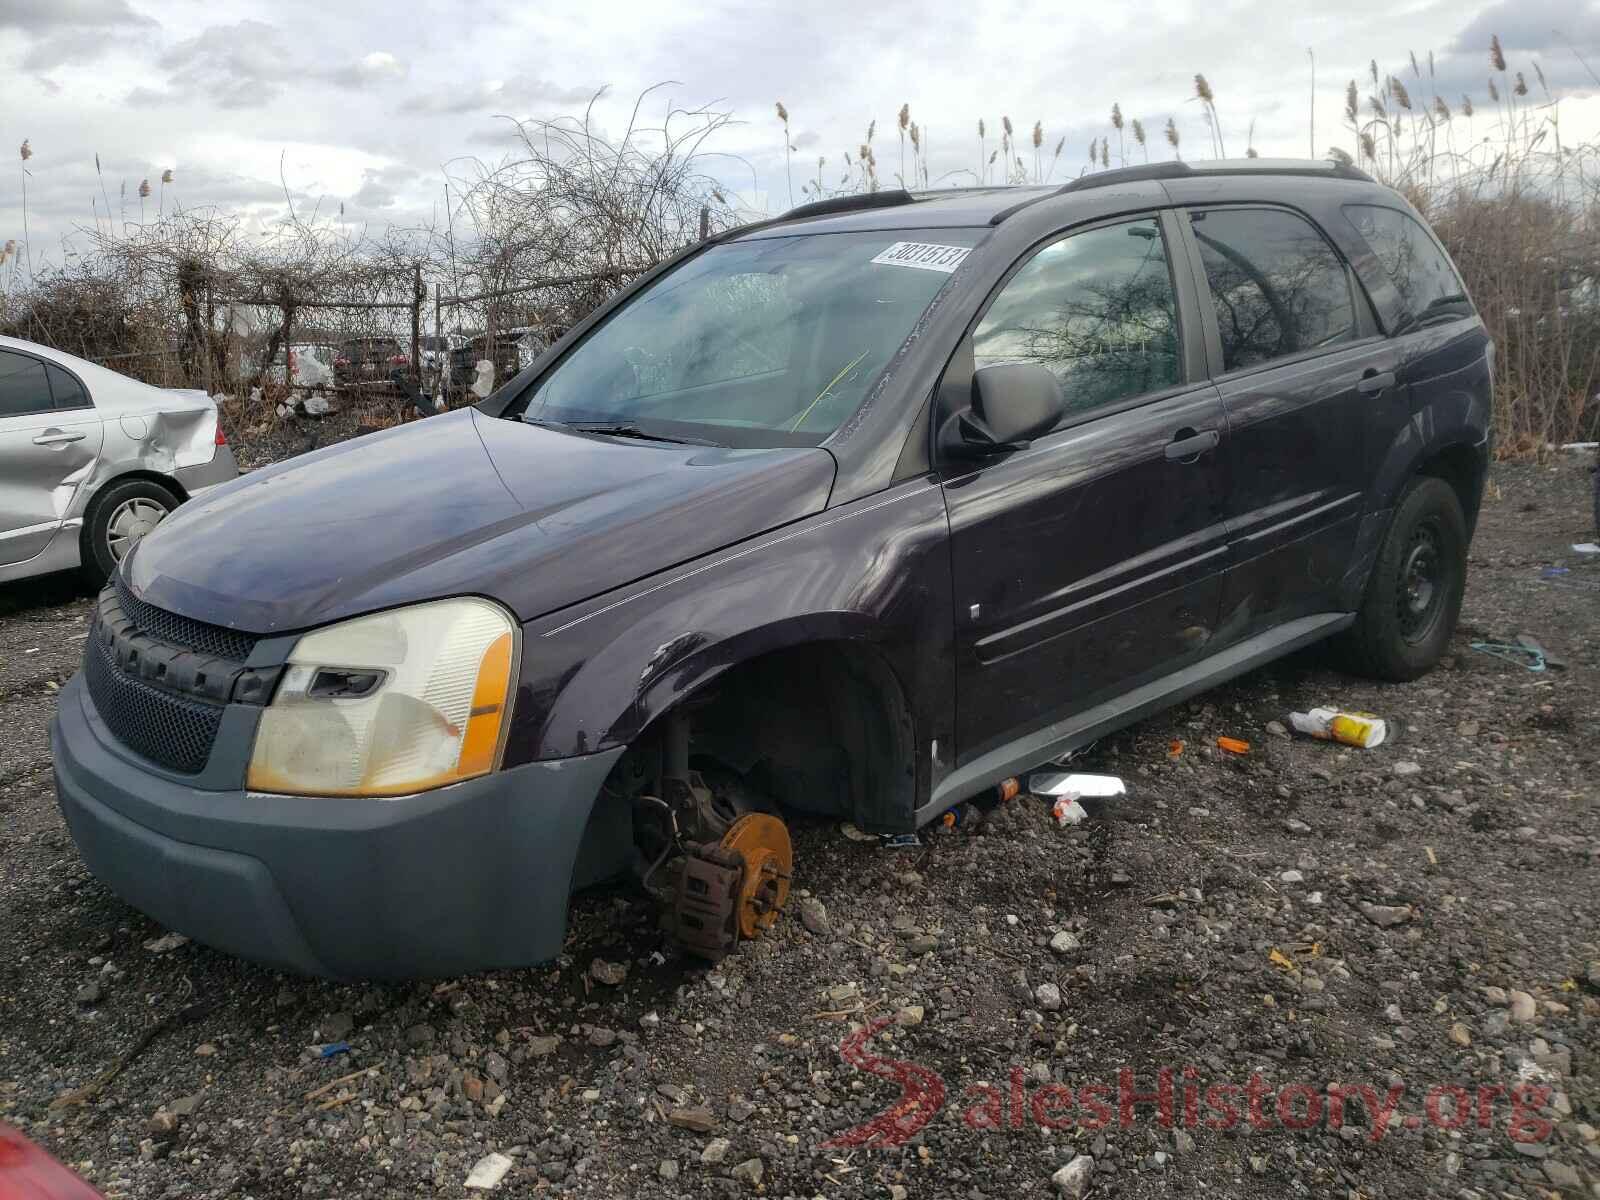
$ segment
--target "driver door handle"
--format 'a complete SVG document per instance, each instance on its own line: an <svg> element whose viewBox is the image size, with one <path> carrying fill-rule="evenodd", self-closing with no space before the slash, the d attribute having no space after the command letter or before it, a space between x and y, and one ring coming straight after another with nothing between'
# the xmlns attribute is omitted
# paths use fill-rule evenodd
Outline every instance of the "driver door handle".
<svg viewBox="0 0 1600 1200"><path fill-rule="evenodd" d="M67 432L59 430L49 430L32 439L34 445L49 446L62 445L83 440L86 435L81 432Z"/></svg>
<svg viewBox="0 0 1600 1200"><path fill-rule="evenodd" d="M1165 447L1164 454L1169 461L1187 462L1192 461L1205 452L1215 448L1220 442L1220 432L1214 429L1196 432L1188 429L1180 431Z"/></svg>

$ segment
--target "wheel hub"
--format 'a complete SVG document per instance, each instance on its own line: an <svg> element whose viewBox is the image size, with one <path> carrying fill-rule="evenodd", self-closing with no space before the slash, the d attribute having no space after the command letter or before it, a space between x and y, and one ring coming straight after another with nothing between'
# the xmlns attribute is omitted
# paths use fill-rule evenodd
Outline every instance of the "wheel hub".
<svg viewBox="0 0 1600 1200"><path fill-rule="evenodd" d="M1397 604L1401 629L1407 640L1416 641L1425 636L1433 625L1444 589L1441 577L1441 564L1437 540L1431 528L1425 526L1417 529L1401 565Z"/></svg>

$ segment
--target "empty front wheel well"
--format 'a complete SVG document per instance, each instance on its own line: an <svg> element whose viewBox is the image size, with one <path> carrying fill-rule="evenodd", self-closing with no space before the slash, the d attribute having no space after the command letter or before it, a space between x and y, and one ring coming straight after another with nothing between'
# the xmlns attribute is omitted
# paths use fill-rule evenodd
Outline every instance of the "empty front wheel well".
<svg viewBox="0 0 1600 1200"><path fill-rule="evenodd" d="M863 828L892 832L912 829L916 789L915 738L911 710L895 673L872 646L851 640L808 643L763 654L726 669L655 719L633 742L619 770L639 769L638 763L657 761L658 748L675 714L688 716L690 761L735 772L749 788L792 810L852 820Z"/></svg>

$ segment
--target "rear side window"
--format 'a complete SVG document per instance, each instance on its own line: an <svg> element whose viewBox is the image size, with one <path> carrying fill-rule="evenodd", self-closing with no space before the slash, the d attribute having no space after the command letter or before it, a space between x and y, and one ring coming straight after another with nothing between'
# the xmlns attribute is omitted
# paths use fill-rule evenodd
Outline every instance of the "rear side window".
<svg viewBox="0 0 1600 1200"><path fill-rule="evenodd" d="M1324 237L1307 219L1275 208L1197 211L1190 214L1216 313L1223 354L1223 371L1244 369L1285 357L1354 340L1357 334L1354 303L1345 266Z"/></svg>
<svg viewBox="0 0 1600 1200"><path fill-rule="evenodd" d="M973 333L974 368L1001 362L1027 361L1045 365L1061 380L1068 418L1128 397L1172 387L1181 380L1175 295L1164 241L1156 219L1144 219L1074 234L1040 249L1006 284Z"/></svg>
<svg viewBox="0 0 1600 1200"><path fill-rule="evenodd" d="M1375 205L1346 205L1342 212L1367 243L1401 295L1403 316L1401 326L1471 316L1473 311L1463 285L1451 262L1425 228L1414 218L1403 211Z"/></svg>
<svg viewBox="0 0 1600 1200"><path fill-rule="evenodd" d="M57 365L50 363L45 366L54 402L54 407L58 409L71 409L91 407L90 399L77 379Z"/></svg>
<svg viewBox="0 0 1600 1200"><path fill-rule="evenodd" d="M54 407L43 363L35 358L0 350L0 418L44 412Z"/></svg>

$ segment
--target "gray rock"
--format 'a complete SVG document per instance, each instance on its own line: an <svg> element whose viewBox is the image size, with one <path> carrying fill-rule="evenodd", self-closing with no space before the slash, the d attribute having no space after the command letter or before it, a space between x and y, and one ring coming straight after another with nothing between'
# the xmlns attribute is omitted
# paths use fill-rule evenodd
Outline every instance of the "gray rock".
<svg viewBox="0 0 1600 1200"><path fill-rule="evenodd" d="M339 1041L344 1039L353 1031L354 1021L353 1016L347 1012L341 1011L329 1015L320 1022L320 1030L324 1040L329 1041Z"/></svg>
<svg viewBox="0 0 1600 1200"><path fill-rule="evenodd" d="M907 949L910 954L917 955L932 952L938 948L939 941L938 937L932 934L923 934L912 937L907 943Z"/></svg>
<svg viewBox="0 0 1600 1200"><path fill-rule="evenodd" d="M758 1156L744 1161L735 1166L730 1173L734 1179L747 1183L754 1187L759 1187L763 1180L765 1168L763 1160Z"/></svg>
<svg viewBox="0 0 1600 1200"><path fill-rule="evenodd" d="M1361 905L1361 910L1373 923L1382 927L1390 927L1409 921L1414 914L1413 909L1408 905L1386 906L1367 903Z"/></svg>
<svg viewBox="0 0 1600 1200"><path fill-rule="evenodd" d="M731 1144L729 1140L724 1138L716 1138L709 1142L701 1152L700 1160L703 1164L715 1166L720 1165L724 1162L731 1149Z"/></svg>
<svg viewBox="0 0 1600 1200"><path fill-rule="evenodd" d="M667 1121L676 1127L690 1130L699 1133L707 1133L714 1129L718 1120L709 1108L701 1107L678 1107L668 1110L666 1117Z"/></svg>
<svg viewBox="0 0 1600 1200"><path fill-rule="evenodd" d="M1049 947L1052 951L1060 955L1066 955L1076 952L1081 946L1080 940L1070 931L1062 930L1054 935L1050 940Z"/></svg>
<svg viewBox="0 0 1600 1200"><path fill-rule="evenodd" d="M1062 1007L1062 997L1058 987L1054 983L1046 982L1039 985L1034 994L1037 1002L1044 1011L1049 1012L1059 1011Z"/></svg>
<svg viewBox="0 0 1600 1200"><path fill-rule="evenodd" d="M86 1006L98 1003L103 997L103 989L99 979L92 979L77 991L74 999L77 1004Z"/></svg>
<svg viewBox="0 0 1600 1200"><path fill-rule="evenodd" d="M170 1138L176 1135L180 1125L180 1120L179 1116L166 1109L160 1109L148 1120L146 1128L148 1133L152 1138L163 1139Z"/></svg>
<svg viewBox="0 0 1600 1200"><path fill-rule="evenodd" d="M1052 1175L1052 1183L1060 1195L1071 1200L1082 1200L1086 1195L1092 1179L1095 1163L1092 1157L1080 1154Z"/></svg>
<svg viewBox="0 0 1600 1200"><path fill-rule="evenodd" d="M597 982L609 986L617 986L626 980L629 966L625 963L613 963L597 957L591 963L589 973L591 978Z"/></svg>
<svg viewBox="0 0 1600 1200"><path fill-rule="evenodd" d="M800 906L800 916L802 924L808 931L820 937L831 937L832 929L826 907L821 900L813 896L802 899Z"/></svg>
<svg viewBox="0 0 1600 1200"><path fill-rule="evenodd" d="M1287 832L1298 835L1306 835L1312 832L1311 827L1303 821L1292 818L1284 821L1284 827Z"/></svg>
<svg viewBox="0 0 1600 1200"><path fill-rule="evenodd" d="M1179 1154L1189 1154L1196 1148L1194 1138L1186 1131L1179 1129L1174 1134L1173 1140L1175 1152Z"/></svg>
<svg viewBox="0 0 1600 1200"><path fill-rule="evenodd" d="M679 1165L676 1159L664 1159L658 1165L658 1177L665 1181L675 1181L679 1175Z"/></svg>
<svg viewBox="0 0 1600 1200"><path fill-rule="evenodd" d="M1531 1023L1537 1018L1537 1006L1535 1000L1529 993L1519 990L1512 990L1509 994L1510 1015L1513 1020L1519 1023Z"/></svg>
<svg viewBox="0 0 1600 1200"><path fill-rule="evenodd" d="M1293 869L1289 869L1280 873L1279 878L1280 882L1284 884L1300 884L1304 882L1304 876L1299 870Z"/></svg>
<svg viewBox="0 0 1600 1200"><path fill-rule="evenodd" d="M756 1110L754 1105L742 1098L731 1101L728 1107L728 1115L730 1120L737 1124L741 1124L750 1118Z"/></svg>
<svg viewBox="0 0 1600 1200"><path fill-rule="evenodd" d="M1407 778L1421 773L1422 767L1414 761L1404 760L1395 763L1391 769L1392 775L1396 778Z"/></svg>
<svg viewBox="0 0 1600 1200"><path fill-rule="evenodd" d="M431 1025L424 1023L419 1023L408 1028L405 1032L405 1040L408 1046L415 1048L424 1048L432 1046L436 1039L436 1032Z"/></svg>
<svg viewBox="0 0 1600 1200"><path fill-rule="evenodd" d="M591 1029L588 1038L589 1045L600 1049L608 1048L616 1042L618 1035L614 1030L600 1026L596 1026Z"/></svg>
<svg viewBox="0 0 1600 1200"><path fill-rule="evenodd" d="M1582 1180L1578 1172L1573 1168L1555 1160L1547 1159L1541 1163L1541 1169L1552 1186L1577 1193L1582 1188Z"/></svg>
<svg viewBox="0 0 1600 1200"><path fill-rule="evenodd" d="M528 1054L534 1057L544 1057L554 1052L560 1044L561 1040L558 1036L535 1036L529 1040L527 1048Z"/></svg>

